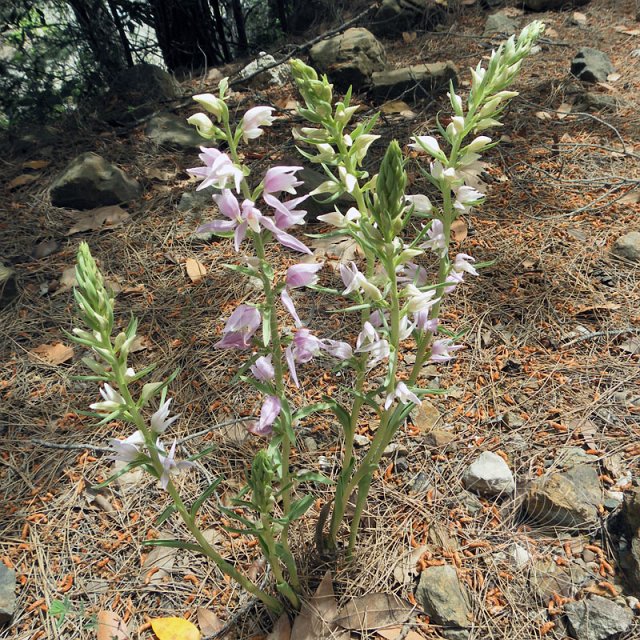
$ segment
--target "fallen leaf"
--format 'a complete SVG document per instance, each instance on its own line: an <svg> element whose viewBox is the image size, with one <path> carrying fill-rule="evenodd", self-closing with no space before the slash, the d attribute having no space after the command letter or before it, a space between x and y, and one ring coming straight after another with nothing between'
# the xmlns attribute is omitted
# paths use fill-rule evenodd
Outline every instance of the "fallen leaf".
<svg viewBox="0 0 640 640"><path fill-rule="evenodd" d="M151 624L153 630L159 640L200 640L201 636L200 632L194 624L184 618L172 617L152 619Z"/></svg>
<svg viewBox="0 0 640 640"><path fill-rule="evenodd" d="M633 28L627 27L623 25L618 25L614 27L615 31L628 35L635 36L640 35L640 28Z"/></svg>
<svg viewBox="0 0 640 640"><path fill-rule="evenodd" d="M640 353L640 337L633 337L623 342L619 345L621 350L631 354L636 354Z"/></svg>
<svg viewBox="0 0 640 640"><path fill-rule="evenodd" d="M524 15L524 10L514 7L509 7L502 9L499 13L507 17L516 18Z"/></svg>
<svg viewBox="0 0 640 640"><path fill-rule="evenodd" d="M563 119L570 113L572 109L572 105L568 103L563 103L558 107L557 111L557 115L558 119L562 120Z"/></svg>
<svg viewBox="0 0 640 640"><path fill-rule="evenodd" d="M413 605L393 594L373 593L352 600L341 610L335 622L343 628L351 630L372 630L405 622L410 616L414 610Z"/></svg>
<svg viewBox="0 0 640 640"><path fill-rule="evenodd" d="M283 614L276 622L272 631L266 638L266 640L290 640L292 631L290 622L287 614Z"/></svg>
<svg viewBox="0 0 640 640"><path fill-rule="evenodd" d="M545 27L545 36L549 38L558 38L558 33L555 29L551 27L547 27L546 29Z"/></svg>
<svg viewBox="0 0 640 640"><path fill-rule="evenodd" d="M50 255L56 251L59 246L57 242L53 239L49 239L41 242L36 245L33 250L32 254L35 259L41 259L46 257Z"/></svg>
<svg viewBox="0 0 640 640"><path fill-rule="evenodd" d="M148 577L148 583L152 585L157 585L162 583L165 577L167 577L174 565L178 549L173 547L154 546L151 551L142 563L143 573L148 575L151 569L157 569ZM160 532L159 539L171 539L173 535L169 532Z"/></svg>
<svg viewBox="0 0 640 640"><path fill-rule="evenodd" d="M129 351L130 353L134 353L142 351L151 348L152 344L149 338L141 335L137 335L132 342Z"/></svg>
<svg viewBox="0 0 640 640"><path fill-rule="evenodd" d="M425 640L425 637L415 631L410 629L405 635L404 632L404 627L400 625L377 630L376 633L387 640Z"/></svg>
<svg viewBox="0 0 640 640"><path fill-rule="evenodd" d="M620 198L619 202L633 204L640 203L640 190L631 190L621 198Z"/></svg>
<svg viewBox="0 0 640 640"><path fill-rule="evenodd" d="M460 243L464 241L467 237L468 233L468 228L467 224L463 218L458 218L453 221L450 228L451 232L452 239L456 242Z"/></svg>
<svg viewBox="0 0 640 640"><path fill-rule="evenodd" d="M620 309L621 305L617 303L603 303L601 304L583 306L579 307L575 313L576 316L583 315L587 315L592 314L603 311L614 311Z"/></svg>
<svg viewBox="0 0 640 640"><path fill-rule="evenodd" d="M411 413L411 420L414 426L422 433L426 433L433 430L441 419L441 414L438 408L429 400L425 398L419 406Z"/></svg>
<svg viewBox="0 0 640 640"><path fill-rule="evenodd" d="M419 572L417 568L417 563L422 555L429 549L428 545L421 545L405 553L398 561L393 572L394 577L398 583L404 586L411 584Z"/></svg>
<svg viewBox="0 0 640 640"><path fill-rule="evenodd" d="M286 110L291 111L296 110L297 106L297 101L289 97L284 97L275 101L274 103L277 108L281 110Z"/></svg>
<svg viewBox="0 0 640 640"><path fill-rule="evenodd" d="M171 171L157 167L151 167L146 171L146 175L149 179L156 180L162 182L166 182L170 181L174 179L176 175L175 171Z"/></svg>
<svg viewBox="0 0 640 640"><path fill-rule="evenodd" d="M48 363L54 365L58 365L68 361L74 356L74 349L60 342L57 343L41 345L33 349L30 353L38 359L43 360Z"/></svg>
<svg viewBox="0 0 640 640"><path fill-rule="evenodd" d="M539 111L534 113L534 115L541 120L550 120L552 117L550 113L545 111Z"/></svg>
<svg viewBox="0 0 640 640"><path fill-rule="evenodd" d="M409 44L415 41L417 37L417 33L415 32L402 32L402 38L405 44Z"/></svg>
<svg viewBox="0 0 640 640"><path fill-rule="evenodd" d="M212 636L220 632L224 628L224 624L213 611L210 610L203 607L197 607L197 615L198 625L202 634L205 636Z"/></svg>
<svg viewBox="0 0 640 640"><path fill-rule="evenodd" d="M383 113L388 114L402 113L406 111L411 111L410 106L405 102L400 100L396 100L387 102L380 107L380 111Z"/></svg>
<svg viewBox="0 0 640 640"><path fill-rule="evenodd" d="M572 19L575 24L580 25L586 25L587 21L587 17L584 13L578 12L574 12L572 15Z"/></svg>
<svg viewBox="0 0 640 640"><path fill-rule="evenodd" d="M75 266L71 266L64 269L64 270L59 280L60 286L56 293L60 293L71 290L73 287L77 285L76 274Z"/></svg>
<svg viewBox="0 0 640 640"><path fill-rule="evenodd" d="M27 161L23 163L22 167L25 169L37 170L45 168L50 165L50 161L44 160L34 160L30 161Z"/></svg>
<svg viewBox="0 0 640 640"><path fill-rule="evenodd" d="M314 240L310 245L314 250L314 255L319 258L326 258L329 265L337 272L341 263L345 264L353 260L361 252L356 241L349 237L333 237L331 238L319 238Z"/></svg>
<svg viewBox="0 0 640 640"><path fill-rule="evenodd" d="M335 640L348 640L350 636L348 632L336 628L335 621L338 611L333 588L331 571L327 571L324 576L313 597L307 602L303 603L301 612L295 619L292 630L290 640L321 640L328 638Z"/></svg>
<svg viewBox="0 0 640 640"><path fill-rule="evenodd" d="M615 73L608 74L607 79L607 81L612 83L618 81L622 77L620 73L615 72Z"/></svg>
<svg viewBox="0 0 640 640"><path fill-rule="evenodd" d="M7 184L8 189L12 190L17 188L31 183L35 181L39 176L39 174L23 174L18 176L12 180Z"/></svg>
<svg viewBox="0 0 640 640"><path fill-rule="evenodd" d="M108 610L100 610L97 615L96 624L96 628L97 640L129 640L130 636L126 625L120 616L113 612Z"/></svg>
<svg viewBox="0 0 640 640"><path fill-rule="evenodd" d="M464 5L462 6L473 6L476 2L478 0L463 0L462 4Z"/></svg>
<svg viewBox="0 0 640 640"><path fill-rule="evenodd" d="M129 214L118 205L113 205L94 209L80 216L78 220L69 230L66 235L69 236L88 231L99 231L105 228L112 228L129 219Z"/></svg>
<svg viewBox="0 0 640 640"><path fill-rule="evenodd" d="M188 258L185 263L187 274L193 283L197 283L201 281L207 273L206 267L196 260L192 258Z"/></svg>

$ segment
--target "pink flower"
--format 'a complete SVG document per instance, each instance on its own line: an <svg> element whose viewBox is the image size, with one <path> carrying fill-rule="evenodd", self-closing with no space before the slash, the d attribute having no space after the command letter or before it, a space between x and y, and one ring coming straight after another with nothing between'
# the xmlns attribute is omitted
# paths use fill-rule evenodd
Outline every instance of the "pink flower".
<svg viewBox="0 0 640 640"><path fill-rule="evenodd" d="M345 342L328 339L324 339L322 342L322 348L330 355L342 361L350 359L353 355L353 351L350 345Z"/></svg>
<svg viewBox="0 0 640 640"><path fill-rule="evenodd" d="M248 110L245 114L241 123L243 139L246 143L251 139L257 138L263 134L262 126L270 126L273 122L272 112L275 110L271 107L261 106L257 106Z"/></svg>
<svg viewBox="0 0 640 640"><path fill-rule="evenodd" d="M411 402L417 405L421 405L421 400L412 392L410 390L404 382L398 382L395 390L387 395L384 405L385 411L389 408L395 399L402 403L406 403Z"/></svg>
<svg viewBox="0 0 640 640"><path fill-rule="evenodd" d="M478 272L472 264L475 262L475 258L467 254L462 253L458 253L455 259L453 264L453 268L455 271L468 273L471 275L477 276L480 274Z"/></svg>
<svg viewBox="0 0 640 640"><path fill-rule="evenodd" d="M429 249L441 257L446 253L447 249L446 239L444 233L444 226L441 220L436 218L432 220L431 225L427 232L429 240L423 243L419 248Z"/></svg>
<svg viewBox="0 0 640 640"><path fill-rule="evenodd" d="M175 461L175 452L177 444L175 439L169 452L165 457L162 453L159 453L159 457L163 467L163 471L160 478L160 483L163 489L166 489L168 485L170 475L174 474L192 467L194 463L186 461Z"/></svg>
<svg viewBox="0 0 640 640"><path fill-rule="evenodd" d="M265 193L263 197L266 203L275 210L275 222L277 227L283 230L295 225L300 225L305 223L304 218L308 212L303 209L295 209L295 207L310 196L306 195L283 202L271 194Z"/></svg>
<svg viewBox="0 0 640 640"><path fill-rule="evenodd" d="M310 361L319 354L322 347L322 341L315 336L306 328L298 328L294 336L293 341L285 350L285 356L294 384L299 387L299 383L295 363L306 363Z"/></svg>
<svg viewBox="0 0 640 640"><path fill-rule="evenodd" d="M259 327L261 323L261 317L260 312L255 308L243 304L238 306L229 318L223 330L223 339L214 345L218 348L231 348L244 349L249 347L251 338Z"/></svg>
<svg viewBox="0 0 640 640"><path fill-rule="evenodd" d="M296 309L292 299L286 287L281 291L281 300L285 308L290 314L293 318L297 327L302 327L302 322L299 317Z"/></svg>
<svg viewBox="0 0 640 640"><path fill-rule="evenodd" d="M446 362L450 360L454 357L453 352L462 348L462 345L454 345L450 339L435 340L431 347L431 351L430 360L434 362Z"/></svg>
<svg viewBox="0 0 640 640"><path fill-rule="evenodd" d="M261 224L264 228L273 233L274 237L278 240L279 243L291 249L302 253L311 254L311 250L305 245L294 237L277 227L271 218L263 217L261 220Z"/></svg>
<svg viewBox="0 0 640 640"><path fill-rule="evenodd" d="M240 192L241 188L241 184L244 177L241 169L233 164L232 160L225 154L214 148L201 147L202 153L198 156L206 166L187 169L188 173L202 180L201 184L197 187L197 191L213 186L219 189L224 189L228 185L230 181L235 184L236 192Z"/></svg>
<svg viewBox="0 0 640 640"><path fill-rule="evenodd" d="M272 361L272 354L259 357L250 369L256 379L262 382L273 380L275 373Z"/></svg>
<svg viewBox="0 0 640 640"><path fill-rule="evenodd" d="M151 428L152 431L159 434L163 433L168 427L180 417L180 413L170 418L169 417L169 409L172 399L166 400L152 416L150 420Z"/></svg>
<svg viewBox="0 0 640 640"><path fill-rule="evenodd" d="M302 180L297 180L294 174L303 168L300 166L278 166L270 169L266 172L264 180L264 194L270 194L282 191L295 195L296 191L295 188L303 184Z"/></svg>
<svg viewBox="0 0 640 640"><path fill-rule="evenodd" d="M438 318L430 318L430 310L422 310L414 313L414 321L418 330L435 334L437 331L439 320Z"/></svg>
<svg viewBox="0 0 640 640"><path fill-rule="evenodd" d="M444 281L449 284L443 288L444 293L448 294L455 290L458 285L463 282L464 278L464 272L458 271L452 269Z"/></svg>
<svg viewBox="0 0 640 640"><path fill-rule="evenodd" d="M387 339L381 339L376 330L370 322L365 322L356 342L356 352L369 353L368 363L367 364L368 368L372 368L377 365L380 361L386 358L390 355L390 349Z"/></svg>
<svg viewBox="0 0 640 640"><path fill-rule="evenodd" d="M271 435L273 431L273 425L280 413L281 409L281 400L276 396L267 396L262 405L259 420L250 424L248 431L256 435L263 436Z"/></svg>
<svg viewBox="0 0 640 640"><path fill-rule="evenodd" d="M291 266L287 269L286 278L286 285L290 288L294 288L308 286L316 283L319 280L316 274L322 267L324 263L302 263Z"/></svg>

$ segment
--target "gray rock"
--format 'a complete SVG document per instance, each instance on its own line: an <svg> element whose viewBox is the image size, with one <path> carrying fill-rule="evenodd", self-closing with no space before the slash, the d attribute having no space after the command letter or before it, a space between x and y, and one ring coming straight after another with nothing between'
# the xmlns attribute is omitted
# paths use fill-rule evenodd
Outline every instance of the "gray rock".
<svg viewBox="0 0 640 640"><path fill-rule="evenodd" d="M157 110L158 104L176 99L182 95L180 87L173 77L161 68L151 64L140 64L123 71L114 79L104 100L104 105L101 111L101 117L108 122L116 124L128 124L133 123Z"/></svg>
<svg viewBox="0 0 640 640"><path fill-rule="evenodd" d="M271 55L261 52L259 57L252 61L239 72L241 82L246 78L250 78L246 83L250 88L259 89L265 89L271 86L281 86L291 79L291 73L288 65L284 63L267 69L264 68L276 63L275 58ZM252 77L256 72L261 72L254 77Z"/></svg>
<svg viewBox="0 0 640 640"><path fill-rule="evenodd" d="M600 82L606 82L609 74L613 73L615 70L610 60L606 54L596 49L589 47L583 47L578 51L571 64L571 73L582 81L591 83Z"/></svg>
<svg viewBox="0 0 640 640"><path fill-rule="evenodd" d="M506 412L502 417L502 426L509 429L516 429L524 425L524 420L517 414L513 412Z"/></svg>
<svg viewBox="0 0 640 640"><path fill-rule="evenodd" d="M572 4L575 6L581 6L588 3L589 0L570 0L524 0L524 6L525 8L532 11L538 11L557 10L565 8L568 4Z"/></svg>
<svg viewBox="0 0 640 640"><path fill-rule="evenodd" d="M429 477L424 472L420 472L412 479L411 493L422 493L427 491L431 486L431 481Z"/></svg>
<svg viewBox="0 0 640 640"><path fill-rule="evenodd" d="M580 464L588 464L597 462L597 458L588 454L581 447L563 447L557 451L555 462L566 469L574 467Z"/></svg>
<svg viewBox="0 0 640 640"><path fill-rule="evenodd" d="M636 262L640 261L640 232L636 231L632 231L616 239L611 252L620 257Z"/></svg>
<svg viewBox="0 0 640 640"><path fill-rule="evenodd" d="M178 211L183 212L192 211L197 212L201 212L216 206L211 196L216 192L212 186L199 191L194 190L190 191L186 191L183 193L177 206Z"/></svg>
<svg viewBox="0 0 640 640"><path fill-rule="evenodd" d="M74 159L52 185L50 191L52 206L80 209L90 209L129 201L139 196L142 190L140 184L128 177L122 170L108 162L103 157L90 152L82 154Z"/></svg>
<svg viewBox="0 0 640 640"><path fill-rule="evenodd" d="M523 508L531 518L543 524L581 530L588 530L599 524L597 507L602 501L602 493L597 471L592 466L580 464L564 472L555 472L546 477L537 478L529 487L524 497Z"/></svg>
<svg viewBox="0 0 640 640"><path fill-rule="evenodd" d="M367 436L360 434L355 434L354 437L354 444L356 447L360 447L369 446L370 442L369 438Z"/></svg>
<svg viewBox="0 0 640 640"><path fill-rule="evenodd" d="M553 559L537 560L533 564L530 576L531 586L540 599L546 602L556 593L566 597L573 597L590 578L588 572L577 564L572 564L567 567L557 565Z"/></svg>
<svg viewBox="0 0 640 640"><path fill-rule="evenodd" d="M464 586L460 581L454 567L449 565L427 567L421 574L420 581L416 591L416 598L419 604L435 623L448 627L456 627L465 629L471 627L471 609L468 595Z"/></svg>
<svg viewBox="0 0 640 640"><path fill-rule="evenodd" d="M574 111L613 111L623 104L617 97L591 91L592 92L585 92L576 103Z"/></svg>
<svg viewBox="0 0 640 640"><path fill-rule="evenodd" d="M384 69L386 65L386 54L382 45L371 32L363 28L350 28L343 33L315 44L310 51L310 55L312 62L319 72L327 74L331 81L341 88L353 85L354 89L358 89L369 82L373 73Z"/></svg>
<svg viewBox="0 0 640 640"><path fill-rule="evenodd" d="M380 36L387 37L400 35L404 31L413 31L417 29L429 30L445 20L446 16L446 10L434 0L383 0L370 25L373 32Z"/></svg>
<svg viewBox="0 0 640 640"><path fill-rule="evenodd" d="M376 71L372 76L372 93L378 99L382 100L401 97L409 102L429 97L448 89L450 80L457 86L458 80L457 67L450 61L416 65L392 70Z"/></svg>
<svg viewBox="0 0 640 640"><path fill-rule="evenodd" d="M628 607L620 605L604 597L593 595L588 599L584 599L577 602L568 603L565 607L565 611L573 637L579 640L605 640L619 633L625 632L630 628L633 621L633 613Z"/></svg>
<svg viewBox="0 0 640 640"><path fill-rule="evenodd" d="M151 119L148 124L145 132L148 138L152 140L157 146L172 149L184 150L196 148L202 145L206 147L209 142L200 136L197 132L195 128L187 124L185 120L169 113L164 113L156 116Z"/></svg>
<svg viewBox="0 0 640 640"><path fill-rule="evenodd" d="M475 495L465 490L461 490L456 496L457 502L465 507L467 511L470 515L474 515L480 511L483 507L483 505L479 498Z"/></svg>
<svg viewBox="0 0 640 640"><path fill-rule="evenodd" d="M315 439L311 437L306 437L304 440L305 447L307 451L312 453L317 451L318 449L318 445Z"/></svg>
<svg viewBox="0 0 640 640"><path fill-rule="evenodd" d="M496 496L502 494L512 494L515 490L515 481L512 473L505 461L499 456L492 452L486 451L481 454L464 472L462 480L466 489L471 490L481 495L488 496Z"/></svg>
<svg viewBox="0 0 640 640"><path fill-rule="evenodd" d="M0 624L4 624L10 621L15 611L16 599L15 595L16 583L16 579L15 572L7 567L0 561Z"/></svg>
<svg viewBox="0 0 640 640"><path fill-rule="evenodd" d="M498 12L494 14L489 15L486 21L483 36L503 35L508 36L515 34L518 30L518 24L511 18L503 13Z"/></svg>
<svg viewBox="0 0 640 640"><path fill-rule="evenodd" d="M425 442L428 446L436 448L443 448L454 440L455 440L455 434L450 431L442 429L433 429L425 434Z"/></svg>
<svg viewBox="0 0 640 640"><path fill-rule="evenodd" d="M470 632L464 629L443 629L442 632L443 637L447 640L467 640L470 636Z"/></svg>

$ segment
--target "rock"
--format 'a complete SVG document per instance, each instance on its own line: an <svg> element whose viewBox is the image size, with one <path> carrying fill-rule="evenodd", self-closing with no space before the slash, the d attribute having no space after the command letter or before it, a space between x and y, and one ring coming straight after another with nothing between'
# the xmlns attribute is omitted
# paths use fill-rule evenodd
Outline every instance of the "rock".
<svg viewBox="0 0 640 640"><path fill-rule="evenodd" d="M159 67L151 64L138 64L120 73L111 84L104 101L105 105L102 110L101 117L107 122L117 124L130 124L152 113L158 109L158 104L176 99L181 97L181 88L171 75Z"/></svg>
<svg viewBox="0 0 640 640"><path fill-rule="evenodd" d="M434 429L425 434L425 443L429 446L436 448L440 448L444 447L455 440L455 435L450 431L442 429Z"/></svg>
<svg viewBox="0 0 640 640"><path fill-rule="evenodd" d="M306 437L304 440L304 444L307 451L311 453L315 453L318 449L318 445L315 439L311 437Z"/></svg>
<svg viewBox="0 0 640 640"><path fill-rule="evenodd" d="M557 453L554 462L566 469L574 467L580 464L587 464L597 462L597 458L588 454L581 447L562 447Z"/></svg>
<svg viewBox="0 0 640 640"><path fill-rule="evenodd" d="M625 535L630 536L640 536L640 488L633 486L625 496L621 512L620 517Z"/></svg>
<svg viewBox="0 0 640 640"><path fill-rule="evenodd" d="M531 518L543 524L581 530L591 528L599 524L597 507L602 501L602 493L597 471L590 465L580 464L564 472L555 472L546 477L537 478L529 487L524 497L523 508Z"/></svg>
<svg viewBox="0 0 640 640"><path fill-rule="evenodd" d="M372 93L378 100L385 100L402 96L405 101L411 102L430 97L448 89L450 79L456 86L458 82L458 75L457 68L453 62L448 61L428 64L422 64L391 70L384 70L373 73L372 78Z"/></svg>
<svg viewBox="0 0 640 640"><path fill-rule="evenodd" d="M258 58L252 61L239 72L239 79L244 82L244 78L250 78L246 83L248 87L256 89L265 89L271 86L281 86L286 83L291 79L291 73L288 65L284 63L271 68L266 69L254 77L251 76L268 66L276 63L276 59L271 55L261 52Z"/></svg>
<svg viewBox="0 0 640 640"><path fill-rule="evenodd" d="M425 398L422 403L413 409L410 414L411 420L414 426L422 433L427 433L432 431L440 420L441 416L440 410L429 400Z"/></svg>
<svg viewBox="0 0 640 640"><path fill-rule="evenodd" d="M503 13L499 12L494 14L489 15L486 21L483 36L489 36L500 35L509 36L515 34L518 30L518 24L511 18Z"/></svg>
<svg viewBox="0 0 640 640"><path fill-rule="evenodd" d="M202 145L206 146L210 142L202 138L197 132L195 128L187 124L185 120L169 113L164 113L153 117L149 122L146 129L146 135L158 146L170 149L176 149L180 150L197 148Z"/></svg>
<svg viewBox="0 0 640 640"><path fill-rule="evenodd" d="M0 624L8 623L11 619L15 611L16 599L15 595L16 583L16 579L15 572L0 561Z"/></svg>
<svg viewBox="0 0 640 640"><path fill-rule="evenodd" d="M382 37L398 36L404 31L429 30L446 20L446 10L434 0L383 0L370 25L373 32Z"/></svg>
<svg viewBox="0 0 640 640"><path fill-rule="evenodd" d="M499 456L493 452L485 451L467 468L463 475L462 481L466 489L471 490L481 495L488 496L496 496L502 494L512 494L515 490L515 481L512 473L505 461Z"/></svg>
<svg viewBox="0 0 640 640"><path fill-rule="evenodd" d="M382 454L383 457L388 458L401 456L403 457L408 455L408 451L406 447L398 443L390 443L384 450Z"/></svg>
<svg viewBox="0 0 640 640"><path fill-rule="evenodd" d="M443 629L442 632L443 637L447 640L467 640L470 636L469 630L461 629Z"/></svg>
<svg viewBox="0 0 640 640"><path fill-rule="evenodd" d="M611 252L620 257L636 262L640 261L640 232L636 231L632 231L616 239Z"/></svg>
<svg viewBox="0 0 640 640"><path fill-rule="evenodd" d="M466 490L462 490L456 495L456 499L458 503L465 507L467 511L470 515L474 515L480 511L483 507L483 505L479 498L475 495Z"/></svg>
<svg viewBox="0 0 640 640"><path fill-rule="evenodd" d="M468 595L465 588L458 578L455 568L449 565L427 567L421 574L420 581L416 591L416 598L419 604L430 617L431 621L446 627L456 627L465 629L471 627L471 609Z"/></svg>
<svg viewBox="0 0 640 640"><path fill-rule="evenodd" d="M572 636L578 640L604 640L629 629L633 621L633 613L628 607L620 605L604 597L593 595L589 598L566 604L565 611Z"/></svg>
<svg viewBox="0 0 640 640"><path fill-rule="evenodd" d="M526 548L516 543L514 544L508 549L507 554L511 562L517 569L521 569L525 567L529 564L531 560L531 556Z"/></svg>
<svg viewBox="0 0 640 640"><path fill-rule="evenodd" d="M594 83L599 82L607 82L608 75L614 72L615 70L610 60L606 54L596 49L589 47L584 47L578 51L571 64L571 73L579 79L584 82Z"/></svg>
<svg viewBox="0 0 640 640"><path fill-rule="evenodd" d="M355 434L354 437L354 445L357 447L362 447L367 446L371 443L368 437L364 435L360 434Z"/></svg>
<svg viewBox="0 0 640 640"><path fill-rule="evenodd" d="M552 559L538 560L533 563L530 575L531 585L538 597L546 603L555 593L567 597L573 597L590 578L586 570L576 564L572 564L567 567L560 566Z"/></svg>
<svg viewBox="0 0 640 640"><path fill-rule="evenodd" d="M429 477L423 472L419 472L414 478L412 482L411 491L413 493L422 493L427 491L431 486L431 482Z"/></svg>
<svg viewBox="0 0 640 640"><path fill-rule="evenodd" d="M592 92L585 92L575 106L573 111L609 111L616 110L622 103L619 98L602 93Z"/></svg>
<svg viewBox="0 0 640 640"><path fill-rule="evenodd" d="M506 412L502 417L502 426L509 429L516 429L524 425L524 420L517 414L513 412Z"/></svg>
<svg viewBox="0 0 640 640"><path fill-rule="evenodd" d="M409 465L408 461L406 457L398 457L394 462L394 467L393 469L394 473L398 474L407 472L409 469Z"/></svg>
<svg viewBox="0 0 640 640"><path fill-rule="evenodd" d="M195 188L191 191L184 191L177 206L178 211L182 212L191 211L199 212L216 206L211 196L216 192L214 188L210 187L196 192Z"/></svg>
<svg viewBox="0 0 640 640"><path fill-rule="evenodd" d="M538 11L559 10L563 8L572 1L565 0L524 0L524 6L525 8L532 11ZM587 4L590 0L573 0L572 4L575 6L581 6Z"/></svg>
<svg viewBox="0 0 640 640"><path fill-rule="evenodd" d="M340 88L345 88L352 84L356 90L369 83L373 73L384 69L386 65L386 54L382 45L371 32L363 28L350 28L343 33L315 44L310 51L310 55L312 62L319 72L324 73Z"/></svg>
<svg viewBox="0 0 640 640"><path fill-rule="evenodd" d="M120 169L108 162L102 157L94 153L88 152L75 158L55 181L50 190L52 206L80 209L90 209L129 201L139 196L142 190L139 183L129 177Z"/></svg>

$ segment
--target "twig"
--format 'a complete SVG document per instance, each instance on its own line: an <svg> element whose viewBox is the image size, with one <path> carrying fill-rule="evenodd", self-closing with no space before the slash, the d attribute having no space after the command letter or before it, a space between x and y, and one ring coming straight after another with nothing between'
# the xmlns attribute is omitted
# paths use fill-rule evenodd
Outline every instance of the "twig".
<svg viewBox="0 0 640 640"><path fill-rule="evenodd" d="M607 330L592 332L577 337L568 342L562 344L561 347L567 347L581 341L588 340L593 338L605 336L610 337L616 337L628 333L640 334L640 328L628 327L628 328L616 330Z"/></svg>
<svg viewBox="0 0 640 640"><path fill-rule="evenodd" d="M287 55L271 64L263 66L255 72L246 76L240 77L234 80L230 81L229 85L232 86L245 83L267 70L277 67L287 61L295 55L308 49L319 41L337 34L345 30L365 16L378 6L376 2L358 14L356 16L333 29L323 33L308 41L294 47Z"/></svg>

